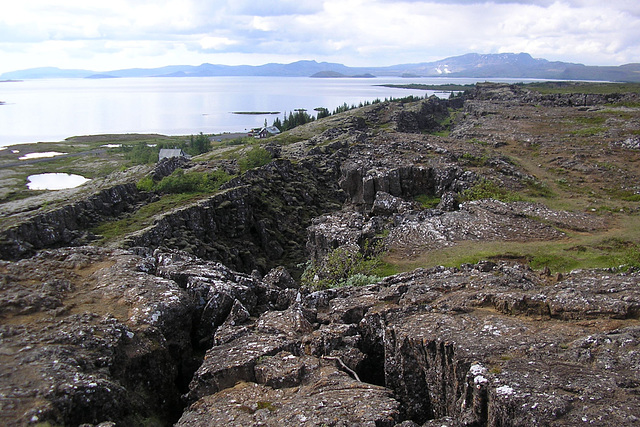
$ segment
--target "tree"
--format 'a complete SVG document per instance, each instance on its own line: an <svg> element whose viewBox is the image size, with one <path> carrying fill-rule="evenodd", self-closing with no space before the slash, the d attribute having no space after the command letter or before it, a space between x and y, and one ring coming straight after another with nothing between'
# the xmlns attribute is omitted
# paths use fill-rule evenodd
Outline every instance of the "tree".
<svg viewBox="0 0 640 427"><path fill-rule="evenodd" d="M195 137L192 134L190 139L192 151L193 154L201 154L209 151L211 147L209 137L200 132L200 134Z"/></svg>

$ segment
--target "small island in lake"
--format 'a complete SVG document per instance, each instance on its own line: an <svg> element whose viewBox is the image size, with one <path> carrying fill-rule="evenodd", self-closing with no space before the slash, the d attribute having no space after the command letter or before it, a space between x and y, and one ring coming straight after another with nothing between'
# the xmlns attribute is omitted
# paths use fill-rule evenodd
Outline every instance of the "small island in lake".
<svg viewBox="0 0 640 427"><path fill-rule="evenodd" d="M236 112L232 112L232 114L245 115L265 115L267 114L272 115L279 114L282 112L278 111L234 111Z"/></svg>
<svg viewBox="0 0 640 427"><path fill-rule="evenodd" d="M346 75L339 72L333 71L322 71L314 74L309 77L316 78L375 78L376 76L369 73L362 74L356 75Z"/></svg>

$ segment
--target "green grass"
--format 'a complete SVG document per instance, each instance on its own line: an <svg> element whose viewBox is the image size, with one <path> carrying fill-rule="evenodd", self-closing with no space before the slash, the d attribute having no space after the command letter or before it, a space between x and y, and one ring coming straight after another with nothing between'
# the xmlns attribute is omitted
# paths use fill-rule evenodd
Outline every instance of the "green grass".
<svg viewBox="0 0 640 427"><path fill-rule="evenodd" d="M413 197L415 198L413 199L420 204L422 208L430 209L434 208L440 203L441 199L441 198L431 195L424 194Z"/></svg>
<svg viewBox="0 0 640 427"><path fill-rule="evenodd" d="M522 86L527 89L535 91L544 94L572 94L576 93L585 94L608 94L630 92L640 92L640 83L599 83L577 82L563 81L565 82L540 82L524 84Z"/></svg>
<svg viewBox="0 0 640 427"><path fill-rule="evenodd" d="M205 195L196 193L190 193L186 194L174 194L166 195L157 201L143 206L133 214L125 218L113 221L104 222L90 230L95 234L102 236L102 242L107 243L149 226L153 223L155 216L161 213L183 206L187 205L201 199Z"/></svg>
<svg viewBox="0 0 640 427"><path fill-rule="evenodd" d="M504 189L488 179L481 179L472 187L464 191L460 194L459 201L460 202L489 199L489 198L501 201L508 202L519 201L523 200L522 196L517 193Z"/></svg>
<svg viewBox="0 0 640 427"><path fill-rule="evenodd" d="M572 131L568 132L572 135L583 137L594 136L598 134L602 133L608 130L608 128L604 127L587 127L589 128L585 128Z"/></svg>
<svg viewBox="0 0 640 427"><path fill-rule="evenodd" d="M483 241L466 241L445 249L430 252L411 259L399 259L390 253L383 260L392 266L388 271L408 271L420 267L426 268L441 265L449 267L456 267L466 263L474 264L482 260L513 260L530 265L533 269L542 269L547 267L553 272L567 272L575 269L592 268L640 267L640 231L636 228L629 232L633 226L640 225L640 218L634 216L632 223L624 230L619 230L612 235L597 235L574 233L567 233L568 237L564 240L520 242Z"/></svg>

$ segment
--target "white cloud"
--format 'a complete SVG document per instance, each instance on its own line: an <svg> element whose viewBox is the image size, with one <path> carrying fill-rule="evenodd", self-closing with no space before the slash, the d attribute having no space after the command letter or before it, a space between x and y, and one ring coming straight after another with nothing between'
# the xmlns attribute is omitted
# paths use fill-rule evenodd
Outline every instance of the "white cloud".
<svg viewBox="0 0 640 427"><path fill-rule="evenodd" d="M234 61L256 64L259 58L267 62L312 59L342 62L351 65L389 65L395 63L427 61L467 53L529 52L535 57L586 63L592 65L640 62L640 3L635 0L618 0L604 3L600 0L470 1L454 0L368 0L319 0L311 2L296 0L255 1L251 0L60 0L22 0L5 5L0 20L0 72L31 66L39 60L41 65L69 66L98 69L98 65L117 65L113 68L171 64L175 62L197 64L203 62Z"/></svg>
<svg viewBox="0 0 640 427"><path fill-rule="evenodd" d="M216 37L206 36L200 40L200 45L203 49L208 50L218 50L225 47L230 46L237 44L237 42L233 40L223 37Z"/></svg>

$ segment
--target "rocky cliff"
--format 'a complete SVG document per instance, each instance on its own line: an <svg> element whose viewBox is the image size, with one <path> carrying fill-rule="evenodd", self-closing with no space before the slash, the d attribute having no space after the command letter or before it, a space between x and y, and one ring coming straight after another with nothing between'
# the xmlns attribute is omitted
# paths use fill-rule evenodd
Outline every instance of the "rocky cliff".
<svg viewBox="0 0 640 427"><path fill-rule="evenodd" d="M632 140L640 128L638 95L541 95L516 86L487 84L459 99L376 104L316 122L290 132L290 140L269 142L274 161L246 172L194 202L156 215L152 224L120 237L117 249L86 245L96 224L130 216L139 207L164 195L140 191L134 183L122 184L44 213L34 212L2 229L0 278L0 420L3 425L167 425L188 426L246 425L513 426L544 425L636 425L640 420L640 281L634 225L636 220L640 153ZM329 268L347 269L347 265L328 262L336 252L367 263L372 254L404 268L404 273L367 276L367 285L338 287ZM620 251L614 267L581 269L557 269L552 256L543 257L553 268L535 268L533 255L519 254L512 248L540 246L601 261L609 251ZM426 267L429 257L478 245L502 245L507 248L478 262L458 262L456 267ZM152 173L157 181L178 167L197 170L234 166L234 159L195 161L161 165ZM301 272L313 266L325 285Z"/></svg>
<svg viewBox="0 0 640 427"><path fill-rule="evenodd" d="M520 265L484 263L453 268L422 269L388 278L373 286L315 291L281 288L273 282L234 272L220 264L204 261L184 253L156 251L152 256L139 256L127 251L83 247L43 252L34 258L0 265L3 280L2 315L2 418L5 425L38 424L75 425L108 421L121 425L224 425L397 425L417 425L434 419L459 425L571 425L591 421L599 425L632 425L638 421L638 369L640 296L639 275L600 271L573 272L557 281Z"/></svg>

